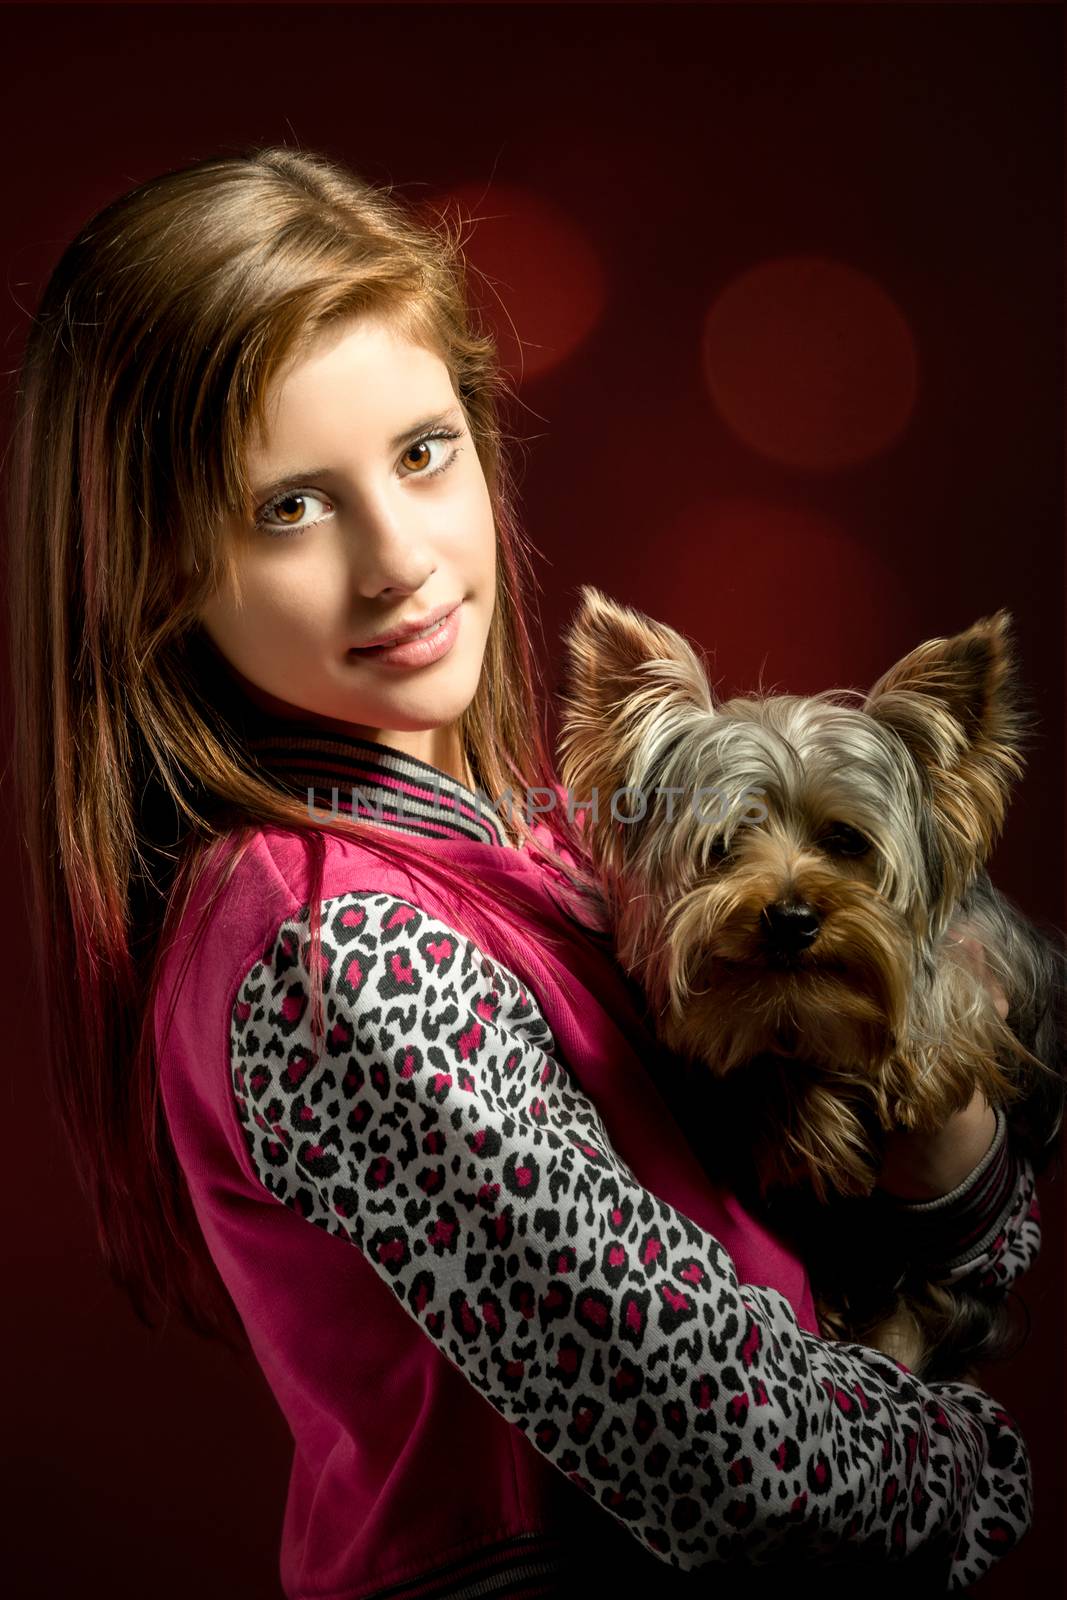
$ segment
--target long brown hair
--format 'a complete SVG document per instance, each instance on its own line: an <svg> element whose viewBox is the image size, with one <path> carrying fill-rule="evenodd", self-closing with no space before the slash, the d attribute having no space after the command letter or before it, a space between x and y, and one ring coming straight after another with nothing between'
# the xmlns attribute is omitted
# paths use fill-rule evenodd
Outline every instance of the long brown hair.
<svg viewBox="0 0 1067 1600"><path fill-rule="evenodd" d="M250 508L244 446L263 423L270 379L318 330L340 319L375 313L443 359L464 410L492 498L497 534L497 596L480 683L459 727L473 775L490 798L553 784L544 693L533 662L533 549L518 528L501 409L510 392L491 335L470 307L458 217L419 218L392 192L319 155L273 146L200 161L141 184L100 210L62 252L29 328L16 403L8 536L16 795L35 957L44 1003L44 1051L49 1097L94 1213L104 1262L146 1326L175 1311L200 1334L243 1343L243 1333L201 1237L163 1115L152 1017L162 953L221 842L236 844L215 896L260 826L284 826L302 835L311 859L313 1016L321 1017L318 913L326 833L346 836L447 888L470 916L452 920L476 936L486 893L468 874L460 882L413 837L342 816L326 822L256 768L226 712L196 611L222 581L236 583L231 551L218 532L228 514ZM579 837L564 809L552 821L577 863L572 880L588 890ZM511 814L519 842L541 853L522 808Z"/></svg>

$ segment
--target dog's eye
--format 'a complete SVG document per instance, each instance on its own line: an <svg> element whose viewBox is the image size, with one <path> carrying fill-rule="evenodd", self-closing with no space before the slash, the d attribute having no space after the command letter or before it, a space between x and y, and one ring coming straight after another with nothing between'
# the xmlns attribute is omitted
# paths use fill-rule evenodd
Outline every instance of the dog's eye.
<svg viewBox="0 0 1067 1600"><path fill-rule="evenodd" d="M729 852L727 844L725 840L721 835L717 835L711 842L709 848L712 859L718 861L725 859Z"/></svg>
<svg viewBox="0 0 1067 1600"><path fill-rule="evenodd" d="M845 823L833 823L819 839L820 847L830 854L853 857L863 856L871 849L870 841L858 830Z"/></svg>

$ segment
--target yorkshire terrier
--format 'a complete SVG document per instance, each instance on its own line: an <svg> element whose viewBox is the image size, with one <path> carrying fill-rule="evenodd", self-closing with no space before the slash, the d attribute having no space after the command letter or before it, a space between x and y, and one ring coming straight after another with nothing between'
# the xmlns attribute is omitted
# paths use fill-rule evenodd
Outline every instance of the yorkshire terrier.
<svg viewBox="0 0 1067 1600"><path fill-rule="evenodd" d="M585 585L566 636L558 771L570 805L585 812L582 827L619 965L647 999L651 1026L699 1096L696 1140L706 1162L806 1257L823 1335L881 1348L924 1378L974 1377L975 1363L1004 1354L1011 1325L1003 1293L929 1281L874 1221L891 1213L871 1206L889 1132L901 1128L934 1133L979 1093L1008 1117L1009 1135L1041 1172L1054 1155L1064 1108L1064 941L1031 923L993 886L983 866L1001 829L1028 728L1014 657L1011 616L1004 609L953 637L928 640L898 662L869 691L830 690L811 696L752 694L717 703L696 650L675 631ZM955 937L964 930L977 940L1009 1003L1003 1019Z"/></svg>

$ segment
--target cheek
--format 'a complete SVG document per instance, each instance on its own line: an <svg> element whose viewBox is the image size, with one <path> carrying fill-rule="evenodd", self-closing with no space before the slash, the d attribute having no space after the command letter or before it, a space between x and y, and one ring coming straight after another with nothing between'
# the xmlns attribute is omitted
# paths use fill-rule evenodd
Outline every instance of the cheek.
<svg viewBox="0 0 1067 1600"><path fill-rule="evenodd" d="M323 599L326 586L307 582L308 575L289 570L283 583L280 570L269 575L246 568L240 571L240 603L230 591L217 595L199 611L202 624L217 646L241 669L259 671L273 663L291 669L292 661L308 655L309 639L322 638L328 625Z"/></svg>
<svg viewBox="0 0 1067 1600"><path fill-rule="evenodd" d="M289 559L274 560L265 568L252 568L242 575L242 605L238 614L242 628L287 630L296 634L320 633L325 628L330 628L343 613L348 581L343 565L331 560L327 548L308 546L301 550L287 552Z"/></svg>
<svg viewBox="0 0 1067 1600"><path fill-rule="evenodd" d="M484 572L495 573L497 539L492 501L484 478L480 475L464 498L464 503L453 524L462 548L457 548L457 555L466 554L468 558L475 560Z"/></svg>
<svg viewBox="0 0 1067 1600"><path fill-rule="evenodd" d="M486 509L482 548L483 552L482 564L491 593L495 595L498 561L497 557L498 545L496 529L491 507Z"/></svg>

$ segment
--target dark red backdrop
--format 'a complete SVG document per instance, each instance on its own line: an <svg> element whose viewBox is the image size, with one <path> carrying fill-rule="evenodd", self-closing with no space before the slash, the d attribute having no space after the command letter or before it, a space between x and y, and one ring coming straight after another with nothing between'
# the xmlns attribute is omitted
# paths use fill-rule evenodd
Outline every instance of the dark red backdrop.
<svg viewBox="0 0 1067 1600"><path fill-rule="evenodd" d="M557 637L578 583L590 581L684 630L712 651L721 688L864 686L910 646L1008 606L1043 730L992 869L1028 913L1063 925L1062 14L1061 6L5 6L4 374L15 371L33 302L59 249L89 212L127 186L174 164L257 140L321 148L418 201L458 197L481 219L469 246L523 340L524 520L538 548L551 682ZM103 1279L84 1210L41 1108L10 826L6 818L6 1151L5 1574L19 1596L274 1596L289 1435L260 1376L178 1330L150 1338ZM980 1589L990 1600L1063 1575L1063 1179L1043 1183L1044 1252L1024 1287L1035 1326L1025 1353L988 1377L991 1390L1020 1418L1033 1452L1038 1499L1035 1532Z"/></svg>

